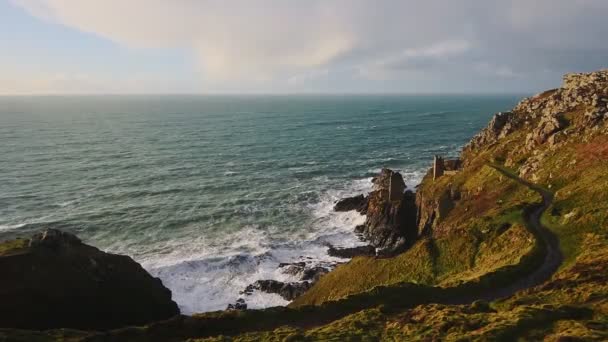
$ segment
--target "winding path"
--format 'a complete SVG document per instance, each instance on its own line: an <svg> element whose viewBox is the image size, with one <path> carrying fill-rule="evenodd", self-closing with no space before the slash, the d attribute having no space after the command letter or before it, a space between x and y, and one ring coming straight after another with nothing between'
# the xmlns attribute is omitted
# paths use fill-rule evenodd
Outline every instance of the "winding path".
<svg viewBox="0 0 608 342"><path fill-rule="evenodd" d="M507 287L489 291L488 293L482 294L479 299L492 300L510 296L519 291L539 285L550 278L557 270L564 259L559 247L559 240L555 234L541 224L540 220L542 215L549 207L552 203L554 197L553 193L537 185L523 179L503 167L496 165L489 165L504 175L537 192L542 196L542 203L533 207L532 211L524 213L524 218L528 227L536 237L541 239L544 244L545 250L545 256L543 262L537 269L527 276L519 279Z"/></svg>

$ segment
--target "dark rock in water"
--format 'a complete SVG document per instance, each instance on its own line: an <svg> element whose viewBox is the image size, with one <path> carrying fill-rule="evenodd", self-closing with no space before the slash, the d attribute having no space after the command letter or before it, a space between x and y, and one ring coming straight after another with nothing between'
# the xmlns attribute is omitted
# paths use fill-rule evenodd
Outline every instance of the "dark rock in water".
<svg viewBox="0 0 608 342"><path fill-rule="evenodd" d="M281 263L279 264L279 268L281 268L283 273L291 275L296 275L303 272L306 267L306 263L304 262L298 262L294 263Z"/></svg>
<svg viewBox="0 0 608 342"><path fill-rule="evenodd" d="M345 212L355 210L359 212L364 213L366 209L367 203L367 199L363 194L359 195L342 199L337 202L334 207L334 211L341 212Z"/></svg>
<svg viewBox="0 0 608 342"><path fill-rule="evenodd" d="M311 283L307 281L299 283L286 283L274 280L259 280L254 283L247 286L247 287L243 292L243 294L250 294L257 290L267 293L279 294L283 298L290 301L301 295L311 287Z"/></svg>
<svg viewBox="0 0 608 342"><path fill-rule="evenodd" d="M306 266L306 263L304 262L296 262L292 263L279 263L279 266L277 267L282 268L292 266L302 267L300 268L302 268Z"/></svg>
<svg viewBox="0 0 608 342"><path fill-rule="evenodd" d="M362 235L373 247L377 248L378 255L392 255L401 252L416 239L417 233L417 209L415 195L412 191L398 192L406 189L400 173L387 169L383 169L380 175L373 179L375 190L369 194L368 205L366 212L367 217L364 224L355 228L355 231Z"/></svg>
<svg viewBox="0 0 608 342"><path fill-rule="evenodd" d="M356 225L354 229L355 233L359 234L363 234L363 233L365 230L366 226L363 224L359 225Z"/></svg>
<svg viewBox="0 0 608 342"><path fill-rule="evenodd" d="M239 298L235 303L236 304L229 304L226 309L227 310L246 310L247 308L247 304L246 304L244 299L243 298Z"/></svg>
<svg viewBox="0 0 608 342"><path fill-rule="evenodd" d="M302 262L298 262L294 263L283 263L279 264L279 268L281 268L283 273L293 275L300 275L300 280L305 281L310 281L313 283L317 281L321 276L329 272L329 268L320 266L307 267L306 263Z"/></svg>
<svg viewBox="0 0 608 342"><path fill-rule="evenodd" d="M104 330L133 325L142 325L149 322L167 319L179 314L177 304L171 300L171 293L158 278L152 277L137 263L127 256L106 253L83 243L74 235L56 230L48 230L42 233L34 235L30 241L20 240L8 241L3 244L11 248L0 248L0 273L2 277L0 284L0 302L2 306L0 313L0 327L31 329L71 328L93 330Z"/></svg>
<svg viewBox="0 0 608 342"><path fill-rule="evenodd" d="M376 256L376 248L370 245L366 246L361 246L346 248L336 248L331 245L327 252L331 256L345 258L353 258L357 256Z"/></svg>

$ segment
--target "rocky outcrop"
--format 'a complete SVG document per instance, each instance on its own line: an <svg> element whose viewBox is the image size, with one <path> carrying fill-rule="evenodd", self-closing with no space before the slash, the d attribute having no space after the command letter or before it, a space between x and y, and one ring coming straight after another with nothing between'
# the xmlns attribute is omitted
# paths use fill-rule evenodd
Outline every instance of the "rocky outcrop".
<svg viewBox="0 0 608 342"><path fill-rule="evenodd" d="M320 266L308 265L304 262L298 262L294 263L283 263L279 264L279 268L281 269L282 273L291 275L298 276L301 281L308 281L315 282L323 275L329 272L331 267L332 269L335 265L333 264L328 267Z"/></svg>
<svg viewBox="0 0 608 342"><path fill-rule="evenodd" d="M305 262L297 262L293 263L280 263L279 268L282 273L298 277L300 281L292 282L283 282L275 280L259 280L247 286L240 294L247 296L251 295L255 291L260 291L265 293L278 294L284 299L290 301L301 295L305 292L324 275L330 271L330 267L316 266L309 265ZM247 305L244 298L239 298L235 304L229 304L227 309L232 310L239 310L246 309Z"/></svg>
<svg viewBox="0 0 608 342"><path fill-rule="evenodd" d="M350 259L359 256L376 256L376 248L370 245L365 246L361 246L344 248L337 248L330 246L328 250L328 255L341 258L346 258Z"/></svg>
<svg viewBox="0 0 608 342"><path fill-rule="evenodd" d="M334 211L339 212L345 212L355 210L361 213L365 213L367 206L367 198L363 194L359 195L342 199L337 202L334 207Z"/></svg>
<svg viewBox="0 0 608 342"><path fill-rule="evenodd" d="M541 117L540 121L535 129L530 133L526 137L526 147L529 151L533 149L538 145L542 144L554 136L554 134L566 127L566 124L563 118L559 115L546 115ZM554 141L554 137L552 140Z"/></svg>
<svg viewBox="0 0 608 342"><path fill-rule="evenodd" d="M414 192L406 191L406 185L400 173L384 168L379 175L373 178L373 191L366 197L362 195L346 198L337 202L335 210L340 211L356 210L367 216L364 224L355 227L355 231L365 240L370 242L370 246L351 249L340 249L330 248L329 252L331 256L348 257L352 255L370 254L373 248L378 255L392 255L402 251L415 240L417 235L416 222L416 206Z"/></svg>
<svg viewBox="0 0 608 342"><path fill-rule="evenodd" d="M284 299L290 301L301 295L309 289L312 285L312 283L308 281L300 282L295 282L285 283L280 281L274 280L258 280L252 284L248 285L242 294L249 295L253 293L256 290L267 293L276 294L280 295Z"/></svg>
<svg viewBox="0 0 608 342"><path fill-rule="evenodd" d="M178 306L171 300L171 293L158 279L151 276L137 263L127 256L106 253L83 243L74 235L60 231L50 229L34 236L20 245L13 241L4 243L19 246L0 254L0 273L2 277L0 284L0 301L2 305L0 312L0 326L5 327L29 329L71 328L95 330L103 330L131 325L140 325L153 321L167 319L179 314Z"/></svg>
<svg viewBox="0 0 608 342"><path fill-rule="evenodd" d="M229 304L226 309L227 310L246 310L248 306L243 298L239 298L234 304Z"/></svg>
<svg viewBox="0 0 608 342"><path fill-rule="evenodd" d="M484 129L473 138L465 148L465 149L474 150L478 149L483 146L494 144L512 132L516 128L517 124L515 121L515 114L512 112L500 112L495 114L486 128Z"/></svg>
<svg viewBox="0 0 608 342"><path fill-rule="evenodd" d="M430 234L432 230L441 220L445 218L454 207L457 201L461 199L461 194L459 190L449 185L444 191L437 193L425 193L425 191L419 191L416 193L417 215L417 221L416 225L418 230L418 235L422 236Z"/></svg>
<svg viewBox="0 0 608 342"><path fill-rule="evenodd" d="M372 246L376 248L379 255L392 255L401 252L416 239L416 211L415 196L413 192L406 191L402 176L397 172L384 168L379 175L373 179L375 189L369 194L366 215L366 220L364 224L356 227L356 232L361 234L365 240L369 241Z"/></svg>

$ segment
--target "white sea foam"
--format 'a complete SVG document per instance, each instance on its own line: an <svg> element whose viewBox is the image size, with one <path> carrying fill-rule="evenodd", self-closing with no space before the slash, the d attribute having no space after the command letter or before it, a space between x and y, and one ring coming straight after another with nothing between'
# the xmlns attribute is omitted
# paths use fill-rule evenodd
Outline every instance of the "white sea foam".
<svg viewBox="0 0 608 342"><path fill-rule="evenodd" d="M25 226L32 224L39 224L44 222L52 216L53 215L45 215L47 216L39 217L40 218L27 219L23 221L18 223L6 224L0 224L0 231L8 231L18 229Z"/></svg>
<svg viewBox="0 0 608 342"><path fill-rule="evenodd" d="M161 278L164 284L172 290L173 298L185 314L209 311L222 310L240 298L244 298L249 308L261 308L273 306L285 305L289 302L275 294L268 294L255 291L250 295L240 293L248 286L258 280L272 279L287 282L299 281L298 277L286 274L278 267L280 263L304 262L309 265L332 265L345 260L327 255L328 244L343 247L348 247L365 244L352 232L355 226L364 222L365 217L354 211L348 212L336 212L332 209L336 201L342 198L372 191L371 177L349 182L340 187L324 191L317 202L305 205L311 216L310 229L302 233L298 232L298 237L277 239L274 233L281 231L280 227L263 230L256 226L247 226L237 232L230 233L214 239L208 239L204 235L188 241L168 241L164 249L170 251L139 261L155 276ZM410 189L421 180L423 173L415 171L401 171ZM317 181L321 182L328 181L327 177L323 176Z"/></svg>
<svg viewBox="0 0 608 342"><path fill-rule="evenodd" d="M0 231L5 231L17 229L22 227L26 225L28 223L21 223L19 224L10 224L0 225Z"/></svg>

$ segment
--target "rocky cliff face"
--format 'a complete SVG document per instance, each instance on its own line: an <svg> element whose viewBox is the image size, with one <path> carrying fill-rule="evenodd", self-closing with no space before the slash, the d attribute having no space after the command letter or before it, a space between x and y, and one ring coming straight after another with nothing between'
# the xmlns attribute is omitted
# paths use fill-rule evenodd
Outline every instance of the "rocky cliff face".
<svg viewBox="0 0 608 342"><path fill-rule="evenodd" d="M71 234L51 229L38 234L27 240L16 240L0 244L0 262L0 302L2 306L0 313L0 327L32 329L67 328L102 330L130 325L140 325L148 322L166 319L179 314L178 306L171 300L171 293L158 279L151 276L137 263L127 256L109 254L82 243L77 237Z"/></svg>
<svg viewBox="0 0 608 342"><path fill-rule="evenodd" d="M538 166L551 150L555 150L563 146L565 141L579 140L584 141L588 140L593 131L602 130L606 134L606 127L602 128L602 123L608 119L608 70L602 70L593 73L573 74L564 75L562 87L544 92L535 96L522 100L510 113L499 113L495 115L490 124L475 137L465 148L463 152L463 156L469 156L489 147L493 144L502 141L513 132L527 132L523 138L525 143L520 148L511 150L505 157L505 164L510 167L517 166L521 176L533 180L537 179L534 173Z"/></svg>
<svg viewBox="0 0 608 342"><path fill-rule="evenodd" d="M375 189L366 197L360 195L339 201L336 205L335 210L356 210L367 216L364 224L356 227L355 231L363 236L377 251L377 255L392 255L402 251L414 242L417 236L416 221L416 199L414 193L410 191L405 191L406 186L400 173L384 168L379 175L372 180Z"/></svg>
<svg viewBox="0 0 608 342"><path fill-rule="evenodd" d="M471 163L478 163L487 156L486 162L499 162L510 168L516 169L520 177L536 182L540 180L538 172L546 159L552 156L567 143L575 141L586 142L596 135L608 134L608 129L605 124L608 120L608 69L590 73L565 75L560 88L547 91L523 100L510 111L495 114L487 126L470 141L462 151L461 158L465 168L477 168ZM446 216L459 200L477 196L489 189L460 189L460 184L442 184L435 186L428 175L422 183L427 183L417 191L418 224L419 234L429 233ZM575 163L574 159L566 162Z"/></svg>

